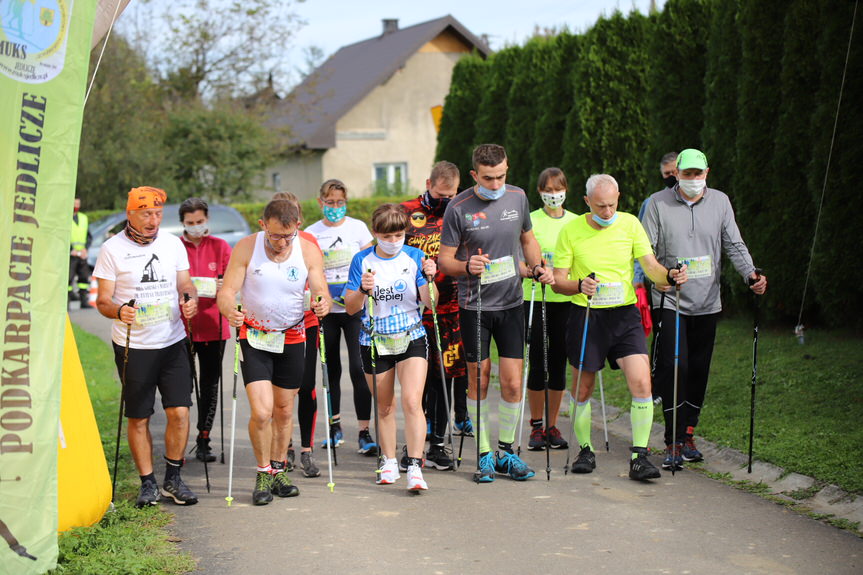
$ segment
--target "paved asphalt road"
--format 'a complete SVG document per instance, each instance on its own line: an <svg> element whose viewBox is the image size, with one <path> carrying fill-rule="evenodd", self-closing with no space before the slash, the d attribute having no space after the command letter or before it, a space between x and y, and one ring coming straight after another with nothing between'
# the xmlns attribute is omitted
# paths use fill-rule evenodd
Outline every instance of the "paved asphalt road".
<svg viewBox="0 0 863 575"><path fill-rule="evenodd" d="M327 490L326 450L315 449L323 476L306 479L298 469L290 474L300 491L300 497L276 500L264 508L250 505L255 466L247 432L248 404L242 389L238 390L236 447L232 507L226 505L228 465L210 464L211 494L206 494L203 464L191 458L184 469L184 477L201 501L190 508L168 507L177 514L173 529L182 547L198 560L200 572L219 575L289 571L303 573L352 573L386 569L412 573L540 573L845 574L863 574L863 540L758 497L685 470L647 484L627 479L628 437L611 436L611 452L598 452L596 472L588 475L564 475L565 451L552 451L552 478L547 482L545 452L527 452L523 457L538 475L523 483L499 476L494 483L479 485L470 480L476 463L473 439L465 440L463 467L457 472L425 471L430 490L417 496L406 492L404 475L395 485L379 486L374 484L374 459L356 453L356 424L350 399L350 384L344 376L343 420L346 442L338 451L334 493ZM71 313L73 321L104 339L109 339L109 320L92 311ZM231 373L233 346L229 345L225 365L225 456L228 460ZM152 427L159 460L164 421L158 408ZM218 416L212 440L217 454L220 450ZM324 420L319 417L316 437L324 436ZM594 440L601 439L601 430L594 429ZM299 444L299 430L295 423L294 438Z"/></svg>

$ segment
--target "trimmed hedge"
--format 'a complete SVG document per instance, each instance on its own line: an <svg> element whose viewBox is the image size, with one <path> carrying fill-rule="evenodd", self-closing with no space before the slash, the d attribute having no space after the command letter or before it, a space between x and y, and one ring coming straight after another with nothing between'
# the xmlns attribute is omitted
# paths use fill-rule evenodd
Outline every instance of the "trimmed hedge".
<svg viewBox="0 0 863 575"><path fill-rule="evenodd" d="M620 210L635 212L645 196L661 188L657 163L664 153L691 147L703 149L710 162L709 186L725 191L732 200L741 230L755 261L771 280L764 304L775 320L797 321L826 172L826 190L803 315L804 324L826 323L863 329L863 314L846 312L857 308L863 296L863 267L851 264L849 234L863 227L863 197L858 190L863 168L863 81L863 42L854 38L828 174L827 165L854 6L853 2L826 3L818 0L668 0L660 12L646 16L637 12L601 18L584 33L530 39L524 46L511 46L483 61L479 57L464 58L456 65L439 135L437 159L455 161L466 176L472 147L490 141L505 145L510 155L510 183L524 187L534 208L541 204L534 189L537 175L545 167L557 165L566 172L569 182L568 208L583 213L583 183L591 173L608 172L618 180L621 189ZM753 298L727 262L722 282L726 310L746 311Z"/></svg>
<svg viewBox="0 0 863 575"><path fill-rule="evenodd" d="M371 216L376 208L385 203L399 203L417 197L414 195L387 197L384 202L380 197L356 198L348 198L348 216L364 221L371 230ZM239 211L249 224L254 232L259 229L258 221L262 215L267 202L232 204L232 206ZM320 207L316 199L310 199L301 202L303 217L303 229L323 218Z"/></svg>

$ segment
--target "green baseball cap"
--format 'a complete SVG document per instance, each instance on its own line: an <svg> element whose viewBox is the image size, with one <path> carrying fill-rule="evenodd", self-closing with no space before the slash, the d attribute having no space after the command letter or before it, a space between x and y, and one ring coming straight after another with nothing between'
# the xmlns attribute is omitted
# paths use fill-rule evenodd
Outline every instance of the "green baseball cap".
<svg viewBox="0 0 863 575"><path fill-rule="evenodd" d="M696 149L685 149L678 155L677 162L677 170L694 169L704 170L708 169L708 164L707 159L704 153Z"/></svg>

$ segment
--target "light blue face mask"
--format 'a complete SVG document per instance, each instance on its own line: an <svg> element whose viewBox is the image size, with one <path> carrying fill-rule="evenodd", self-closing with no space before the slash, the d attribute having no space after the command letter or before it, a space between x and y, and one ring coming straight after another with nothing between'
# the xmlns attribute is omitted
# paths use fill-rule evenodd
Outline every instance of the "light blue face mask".
<svg viewBox="0 0 863 575"><path fill-rule="evenodd" d="M617 218L618 214L616 212L611 218L605 219L601 218L595 214L592 214L592 219L599 225L603 227L607 227L613 224Z"/></svg>
<svg viewBox="0 0 863 575"><path fill-rule="evenodd" d="M498 190L491 190L484 187L480 185L476 185L476 190L477 194L482 198L489 201L495 200L501 198L504 194L506 190L506 186L502 185Z"/></svg>
<svg viewBox="0 0 863 575"><path fill-rule="evenodd" d="M338 207L333 207L324 205L322 209L322 213L327 220L335 223L342 220L346 215L347 206L345 205Z"/></svg>

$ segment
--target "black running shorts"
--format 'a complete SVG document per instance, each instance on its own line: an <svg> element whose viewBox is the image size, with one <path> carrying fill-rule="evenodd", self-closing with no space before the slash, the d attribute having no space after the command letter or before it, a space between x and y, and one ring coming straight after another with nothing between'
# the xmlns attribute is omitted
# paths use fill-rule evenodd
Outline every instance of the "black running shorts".
<svg viewBox="0 0 863 575"><path fill-rule="evenodd" d="M398 362L414 357L419 357L428 360L428 345L426 335L410 341L405 352L397 355L384 355L375 357L374 373L380 374L394 368ZM371 357L371 346L360 346L364 373L371 375L373 372Z"/></svg>
<svg viewBox="0 0 863 575"><path fill-rule="evenodd" d="M634 305L610 308L591 309L588 322L588 332L584 356L584 371L592 373L602 370L607 359L612 369L619 369L617 359L628 356L642 354L647 355L647 347L639 311ZM571 365L577 370L581 356L582 338L586 308L578 305L572 305L566 337L567 355Z"/></svg>
<svg viewBox="0 0 863 575"><path fill-rule="evenodd" d="M125 417L141 419L150 417L154 413L155 393L158 387L162 400L162 408L191 407L192 379L191 375L187 341L183 339L166 348L153 350L129 348L124 389ZM113 342L116 365L121 378L123 374L124 347Z"/></svg>
<svg viewBox="0 0 863 575"><path fill-rule="evenodd" d="M495 341L499 357L522 359L524 352L524 333L525 329L523 305L518 306L505 310L482 312L481 333L482 359L488 359L491 339ZM474 363L477 361L477 312L472 310L460 309L460 320L462 339L464 345L466 361Z"/></svg>
<svg viewBox="0 0 863 575"><path fill-rule="evenodd" d="M277 387L284 389L299 389L303 379L305 362L304 358L306 342L291 344L285 344L283 350L280 354L256 349L251 346L246 339L240 339L242 357L241 365L244 384L257 381L268 381Z"/></svg>

